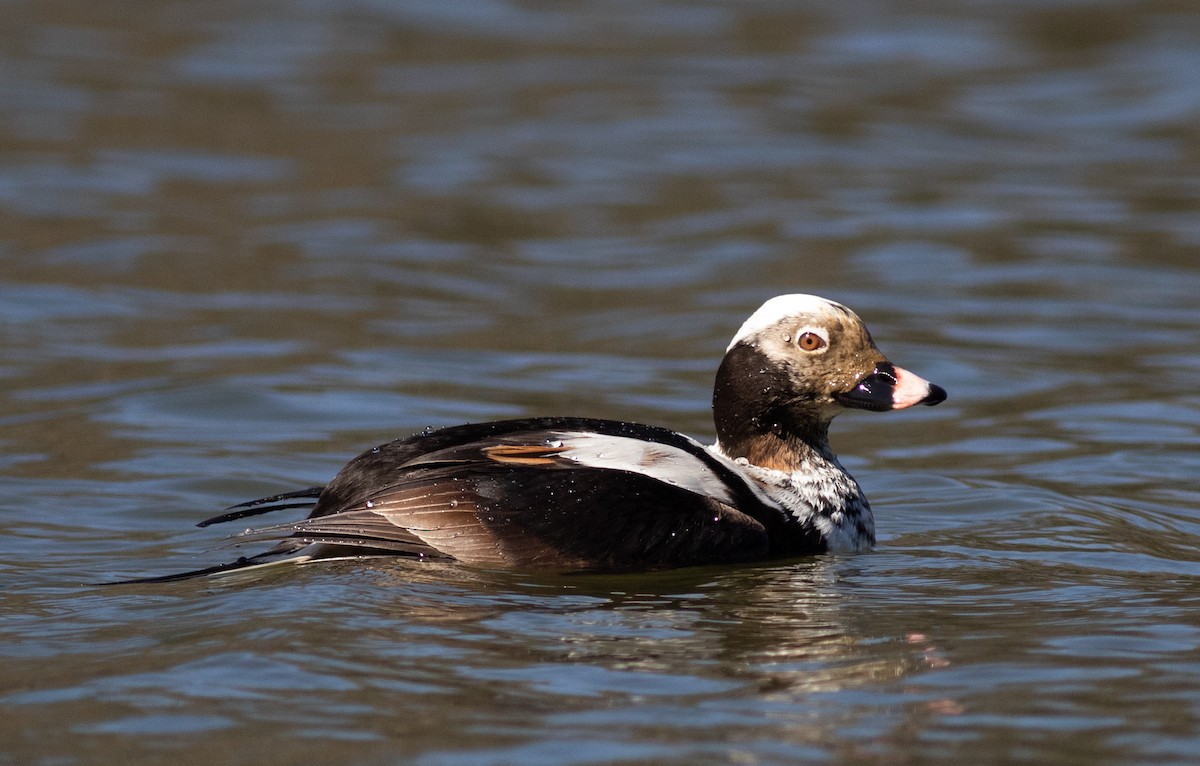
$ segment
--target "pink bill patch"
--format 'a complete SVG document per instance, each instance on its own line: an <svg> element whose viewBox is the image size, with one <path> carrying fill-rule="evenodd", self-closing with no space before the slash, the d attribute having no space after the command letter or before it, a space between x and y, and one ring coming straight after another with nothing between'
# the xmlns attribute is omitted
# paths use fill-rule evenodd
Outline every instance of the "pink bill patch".
<svg viewBox="0 0 1200 766"><path fill-rule="evenodd" d="M910 407L920 403L929 396L931 392L930 383L924 379L898 366L894 370L896 381L893 393L893 409L902 409Z"/></svg>

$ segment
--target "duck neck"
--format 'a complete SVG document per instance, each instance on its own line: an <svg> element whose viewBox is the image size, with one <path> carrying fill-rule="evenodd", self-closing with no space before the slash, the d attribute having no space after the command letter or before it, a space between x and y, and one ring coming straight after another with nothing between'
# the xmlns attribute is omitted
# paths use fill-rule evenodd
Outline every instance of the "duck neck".
<svg viewBox="0 0 1200 766"><path fill-rule="evenodd" d="M761 416L752 416L740 425L728 422L717 427L718 444L722 453L735 460L743 459L752 465L768 470L792 473L811 471L816 465L842 470L828 440L828 423L823 423L798 429L777 414L765 413Z"/></svg>
<svg viewBox="0 0 1200 766"><path fill-rule="evenodd" d="M841 468L828 441L828 429L831 418L815 403L795 399L785 371L767 363L753 347L735 346L726 356L717 372L713 400L713 413L720 450L731 459L743 458L750 463L765 469L793 473L823 463Z"/></svg>
<svg viewBox="0 0 1200 766"><path fill-rule="evenodd" d="M714 388L714 417L718 439L712 450L742 466L740 470L788 514L788 531L777 535L773 544L783 554L811 551L862 551L874 544L874 523L870 507L855 479L841 466L828 441L828 428L832 415L818 403L787 395L782 372L757 363L762 356L731 360L732 350L719 370Z"/></svg>

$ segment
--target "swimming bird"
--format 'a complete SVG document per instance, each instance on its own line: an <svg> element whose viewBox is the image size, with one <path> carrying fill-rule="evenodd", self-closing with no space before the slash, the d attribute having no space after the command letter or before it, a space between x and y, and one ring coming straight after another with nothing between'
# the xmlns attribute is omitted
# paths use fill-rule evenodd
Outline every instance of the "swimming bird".
<svg viewBox="0 0 1200 766"><path fill-rule="evenodd" d="M327 485L252 500L198 524L202 527L286 509L311 508L308 518L242 532L235 541L279 540L270 550L209 568L128 582L161 582L285 563L390 555L454 560L479 567L599 571L619 571L739 562L818 553L867 551L875 542L873 512L858 483L840 464L827 438L830 421L846 408L882 411L941 403L945 390L890 362L878 349L860 317L842 304L811 295L791 294L771 298L747 319L729 344L716 374L712 404L717 439L709 446L666 428L620 421L575 417L536 417L457 426L424 432L377 446L352 459Z"/></svg>

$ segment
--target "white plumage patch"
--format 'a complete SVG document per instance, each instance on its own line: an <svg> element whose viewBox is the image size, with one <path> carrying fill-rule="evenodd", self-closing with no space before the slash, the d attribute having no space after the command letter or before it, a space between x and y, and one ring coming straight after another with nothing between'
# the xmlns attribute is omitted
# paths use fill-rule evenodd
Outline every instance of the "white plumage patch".
<svg viewBox="0 0 1200 766"><path fill-rule="evenodd" d="M726 483L702 459L684 450L668 445L646 440L587 432L563 432L556 435L562 445L556 454L584 466L637 473L731 505L735 505L735 500ZM694 443L698 449L706 449L698 442Z"/></svg>
<svg viewBox="0 0 1200 766"><path fill-rule="evenodd" d="M772 503L784 509L803 525L810 526L820 532L829 552L860 552L870 549L874 541L874 521L869 506L857 482L844 469L831 453L827 456L814 453L794 471L789 472L764 468L739 460L732 460L742 474L761 487ZM718 444L709 449L714 454L728 460Z"/></svg>

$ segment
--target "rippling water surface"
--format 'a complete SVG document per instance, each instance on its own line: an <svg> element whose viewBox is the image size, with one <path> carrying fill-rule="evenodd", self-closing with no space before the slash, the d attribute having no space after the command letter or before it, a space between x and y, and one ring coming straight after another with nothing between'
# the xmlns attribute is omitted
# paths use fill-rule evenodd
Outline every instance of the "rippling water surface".
<svg viewBox="0 0 1200 766"><path fill-rule="evenodd" d="M0 38L0 445L0 763L218 762L479 764L704 763L1187 763L1200 751L1200 77L1200 11L1172 2L1076 3L484 2L50 3L8 2ZM362 448L429 426L533 414L578 414L655 422L711 440L710 381L728 337L766 296L812 291L854 306L893 360L947 387L952 398L937 409L841 417L833 440L875 504L881 541L874 554L626 576L535 576L402 561L313 567L250 578L103 589L85 583L206 565L232 555L193 523L236 501L323 482Z"/></svg>

